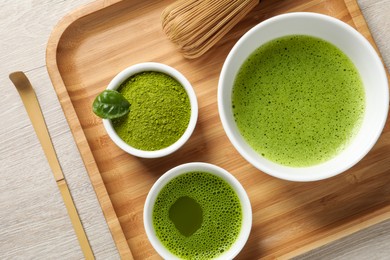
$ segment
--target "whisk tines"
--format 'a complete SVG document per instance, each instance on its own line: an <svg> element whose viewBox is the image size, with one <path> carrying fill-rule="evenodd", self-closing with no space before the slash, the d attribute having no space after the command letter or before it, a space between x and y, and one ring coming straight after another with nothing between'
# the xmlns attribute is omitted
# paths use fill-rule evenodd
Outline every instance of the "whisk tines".
<svg viewBox="0 0 390 260"><path fill-rule="evenodd" d="M161 17L163 30L169 39L178 46L180 52L187 58L197 58L206 52L228 32L235 25L260 2L258 0L178 0L166 8L162 13Z"/></svg>

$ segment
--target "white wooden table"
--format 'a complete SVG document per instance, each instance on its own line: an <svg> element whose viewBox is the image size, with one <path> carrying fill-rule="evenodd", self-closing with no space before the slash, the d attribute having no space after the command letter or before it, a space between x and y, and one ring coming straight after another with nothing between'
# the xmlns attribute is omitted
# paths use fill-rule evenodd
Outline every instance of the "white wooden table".
<svg viewBox="0 0 390 260"><path fill-rule="evenodd" d="M97 259L120 259L92 187L55 93L48 76L45 64L45 52L47 40L55 24L67 13L92 0L1 0L0 5L0 86L2 99L0 103L0 259L82 259L83 256L52 173L17 92L8 77L9 73L18 70L25 71L35 89L62 167L95 255ZM300 259L390 259L390 220L389 220L298 257ZM390 0L358 0L360 6L386 64L390 69Z"/></svg>

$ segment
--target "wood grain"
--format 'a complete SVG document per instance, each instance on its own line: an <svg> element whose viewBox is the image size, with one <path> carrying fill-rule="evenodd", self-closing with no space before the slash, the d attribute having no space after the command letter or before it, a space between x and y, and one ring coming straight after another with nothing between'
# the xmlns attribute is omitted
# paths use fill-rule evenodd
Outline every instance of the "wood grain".
<svg viewBox="0 0 390 260"><path fill-rule="evenodd" d="M83 255L70 221L67 211L49 165L20 98L8 76L11 72L19 70L26 72L37 94L56 151L63 171L93 250L97 259L120 259L116 248L85 168L48 75L45 64L45 56L46 44L51 31L58 21L77 6L85 4L92 0L68 1L2 0L0 4L0 87L3 97L0 106L0 224L0 259L83 259Z"/></svg>
<svg viewBox="0 0 390 260"><path fill-rule="evenodd" d="M251 167L234 149L224 133L218 117L216 102L216 90L218 75L225 57L238 38L254 25L276 14L294 11L312 11L334 16L355 27L372 42L371 36L355 1L293 0L273 1L267 0L254 10L215 47L203 57L191 61L184 59L164 36L159 25L159 16L164 7L173 1L110 1L98 1L65 17L52 34L47 49L47 64L49 73L107 220L122 257L131 257L131 251L135 259L157 258L156 252L152 249L143 230L142 217L143 204L147 193L158 177L173 166L190 161L201 161L213 163L227 169L244 185L252 202L254 223L251 235L247 244L237 259L274 258L288 258L386 219L390 217L390 175L390 136L388 124L374 149L356 166L339 176L325 181L310 183L292 183L272 178ZM142 61L154 61L166 63L180 70L193 84L199 100L199 118L197 127L189 142L178 152L166 158L149 160L135 158L123 152L110 141L100 121L92 113L90 107L94 97L103 90L113 76L126 67Z"/></svg>

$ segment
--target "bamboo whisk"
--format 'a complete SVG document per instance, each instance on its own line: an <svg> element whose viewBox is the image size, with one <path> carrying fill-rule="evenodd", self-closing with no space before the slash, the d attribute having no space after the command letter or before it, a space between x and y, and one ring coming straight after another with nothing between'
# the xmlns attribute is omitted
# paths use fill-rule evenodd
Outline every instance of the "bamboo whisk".
<svg viewBox="0 0 390 260"><path fill-rule="evenodd" d="M208 50L217 42L250 11L259 3L259 0L178 0L166 8L162 14L162 24L163 30L170 40L178 46L184 57L192 59L200 56Z"/></svg>

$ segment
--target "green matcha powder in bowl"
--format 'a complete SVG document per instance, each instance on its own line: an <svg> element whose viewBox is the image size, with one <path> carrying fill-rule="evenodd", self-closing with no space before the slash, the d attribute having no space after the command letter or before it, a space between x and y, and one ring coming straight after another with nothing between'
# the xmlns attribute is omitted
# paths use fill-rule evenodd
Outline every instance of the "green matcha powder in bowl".
<svg viewBox="0 0 390 260"><path fill-rule="evenodd" d="M114 77L107 87L110 90L115 90L122 94L130 103L130 112L124 116L114 119L103 119L103 124L108 134L115 144L128 153L141 158L156 158L168 155L179 149L190 137L195 127L198 115L198 107L196 95L189 81L177 70L167 65L153 62L146 62L134 65L127 68Z"/></svg>

